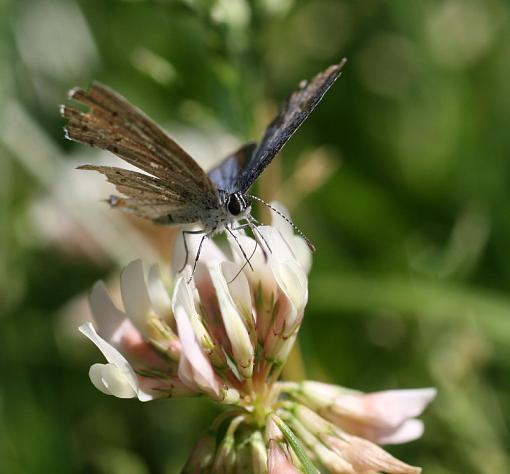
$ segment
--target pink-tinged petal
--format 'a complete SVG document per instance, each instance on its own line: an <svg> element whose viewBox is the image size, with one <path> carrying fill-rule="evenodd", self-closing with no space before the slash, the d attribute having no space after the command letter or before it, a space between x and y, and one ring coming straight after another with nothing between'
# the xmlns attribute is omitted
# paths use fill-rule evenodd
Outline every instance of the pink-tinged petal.
<svg viewBox="0 0 510 474"><path fill-rule="evenodd" d="M196 385L202 389L211 392L218 397L219 393L219 386L211 365L209 361L204 354L196 339L193 329L188 316L182 306L177 306L174 311L179 336L182 346L181 360L179 366L179 374L185 381L189 381L189 367L191 367L193 373L192 378Z"/></svg>
<svg viewBox="0 0 510 474"><path fill-rule="evenodd" d="M346 431L379 444L394 444L406 442L419 438L423 433L423 424L412 417L419 416L436 395L436 390L432 388L405 390L393 390L366 394L338 386L316 382L306 381L301 384L300 390L296 392L294 396Z"/></svg>
<svg viewBox="0 0 510 474"><path fill-rule="evenodd" d="M167 289L163 281L160 269L158 265L154 265L149 269L148 278L148 288L150 300L155 311L162 319L168 322L173 321L173 316L170 297Z"/></svg>
<svg viewBox="0 0 510 474"><path fill-rule="evenodd" d="M192 285L187 283L186 277L180 277L175 284L174 292L172 300L172 306L174 315L178 307L181 307L188 316L191 325L196 338L200 346L206 350L214 351L214 345L209 334L202 321L196 309L194 295L197 291Z"/></svg>
<svg viewBox="0 0 510 474"><path fill-rule="evenodd" d="M153 368L160 368L167 367L160 355L145 341L140 333L122 311L118 310L113 303L103 282L97 282L94 286L89 298L92 312L102 338L121 351L131 363L139 362L144 364Z"/></svg>
<svg viewBox="0 0 510 474"><path fill-rule="evenodd" d="M392 430L387 434L381 433L377 438L373 439L374 442L381 445L392 444L403 444L418 439L423 435L424 429L424 424L421 420L415 419L410 419L401 424L400 426Z"/></svg>
<svg viewBox="0 0 510 474"><path fill-rule="evenodd" d="M289 459L283 450L275 440L270 440L268 444L268 455L267 464L268 474L299 474L300 472L294 464Z"/></svg>
<svg viewBox="0 0 510 474"><path fill-rule="evenodd" d="M231 353L230 343L223 324L214 286L212 282L211 277L208 271L202 271L200 277L194 279L200 299L200 304L205 324L210 335L217 343L218 350L214 349L213 359L211 359L215 366L226 365L225 353Z"/></svg>
<svg viewBox="0 0 510 474"><path fill-rule="evenodd" d="M384 428L396 428L408 419L413 418L420 415L426 407L435 397L437 392L434 388L427 388L423 389L394 390L364 394L349 394L338 396L334 401L334 409L340 414L345 413L346 415L369 421Z"/></svg>
<svg viewBox="0 0 510 474"><path fill-rule="evenodd" d="M133 323L142 334L146 336L147 330L147 319L153 312L145 278L142 261L139 259L132 262L125 267L121 273L120 280L122 298L125 311Z"/></svg>
<svg viewBox="0 0 510 474"><path fill-rule="evenodd" d="M395 390L371 393L365 395L365 405L368 412L371 412L389 426L398 426L406 420L421 415L427 406L437 395L437 390L434 388Z"/></svg>
<svg viewBox="0 0 510 474"><path fill-rule="evenodd" d="M98 335L94 327L91 323L86 323L79 327L80 332L81 332L95 344L105 357L109 363L117 367L124 375L127 381L140 400L143 401L151 400L152 397L141 390L138 385L136 375L132 367L123 355L116 349Z"/></svg>
<svg viewBox="0 0 510 474"><path fill-rule="evenodd" d="M173 398L193 395L195 392L186 385L175 375L164 378L158 377L146 377L138 375L137 380L140 388L146 393L151 395L153 399L168 398Z"/></svg>
<svg viewBox="0 0 510 474"><path fill-rule="evenodd" d="M195 383L194 376L193 367L187 358L182 355L179 361L178 375L180 379L187 386L194 391L198 391L199 389L196 382Z"/></svg>
<svg viewBox="0 0 510 474"><path fill-rule="evenodd" d="M136 390L133 389L130 378L117 366L111 363L105 364L96 363L91 366L89 372L89 377L94 386L100 391L105 394L114 396L120 398L135 398L137 395Z"/></svg>
<svg viewBox="0 0 510 474"><path fill-rule="evenodd" d="M133 325L130 320L126 319L118 329L112 338L112 343L124 354L131 364L159 370L164 370L169 367L168 362L155 350L153 346L146 342L142 337L138 331Z"/></svg>

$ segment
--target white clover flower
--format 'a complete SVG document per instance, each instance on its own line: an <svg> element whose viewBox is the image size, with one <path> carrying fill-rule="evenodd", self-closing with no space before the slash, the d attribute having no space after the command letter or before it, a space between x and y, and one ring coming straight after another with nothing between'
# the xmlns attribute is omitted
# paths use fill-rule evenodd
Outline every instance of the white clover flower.
<svg viewBox="0 0 510 474"><path fill-rule="evenodd" d="M261 226L256 229L268 248L263 251L254 239L242 233L228 239L229 246L224 253L212 240L205 240L192 278L190 261L182 274L176 273L173 286L164 280L158 266L151 267L146 277L141 260L130 263L121 273L120 282L123 310L116 307L102 281L93 286L90 302L94 323L83 324L79 330L99 348L108 363L93 363L89 373L92 384L102 392L121 398L137 398L141 401L182 396L203 395L231 408L220 415L192 451L183 472L311 473L323 468L333 473L356 473L379 472L414 474L420 470L394 458L375 444L405 442L421 436L424 424L416 419L435 395L434 389L395 391L366 394L331 385L308 381L300 383L278 381L283 366L294 343L302 321L308 297L307 273L311 265L311 255L303 239L295 235L289 223L275 213L272 220L276 227ZM187 258L193 259L199 250L201 235L189 237ZM186 257L182 243L176 246L173 260L178 265ZM279 212L288 215L284 208L275 205ZM251 269L242 251L250 257Z"/></svg>

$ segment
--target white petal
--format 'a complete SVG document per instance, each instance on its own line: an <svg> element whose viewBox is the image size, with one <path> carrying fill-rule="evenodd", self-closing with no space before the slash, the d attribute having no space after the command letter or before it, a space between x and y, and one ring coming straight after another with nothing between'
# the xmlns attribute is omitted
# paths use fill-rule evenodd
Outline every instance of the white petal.
<svg viewBox="0 0 510 474"><path fill-rule="evenodd" d="M272 273L261 248L254 240L243 233L236 234L237 241L229 234L228 239L235 262L239 269L242 268L246 276L251 283L253 287L257 287L261 284L263 291L268 295L274 292L276 288ZM246 260L241 250L243 249L245 254L249 259L251 266L246 264ZM261 230L261 227L256 228ZM253 272L251 269L253 266Z"/></svg>
<svg viewBox="0 0 510 474"><path fill-rule="evenodd" d="M179 366L179 375L186 370L186 362L190 364L193 370L195 383L201 388L207 390L211 390L215 395L219 395L219 387L214 374L211 364L204 354L196 339L193 329L187 314L182 306L177 306L174 310L175 319L177 324L178 332L182 347L181 360ZM183 374L185 378L187 374Z"/></svg>
<svg viewBox="0 0 510 474"><path fill-rule="evenodd" d="M278 285L300 312L306 303L308 295L306 274L303 269L297 261L287 242L286 242L278 231L270 227L262 226L258 230L263 234L271 249L270 260L270 265Z"/></svg>
<svg viewBox="0 0 510 474"><path fill-rule="evenodd" d="M294 235L291 246L297 260L307 275L310 271L312 266L312 253L308 245L304 239Z"/></svg>
<svg viewBox="0 0 510 474"><path fill-rule="evenodd" d="M275 259L281 262L291 260L295 260L295 257L289 245L283 238L279 231L272 227L266 226L259 226L257 229L263 236L265 240L268 244L270 248L270 258Z"/></svg>
<svg viewBox="0 0 510 474"><path fill-rule="evenodd" d="M101 364L97 363L92 365L89 371L90 380L97 389L106 394L115 396L119 398L132 398L136 397L136 392L131 385L129 377L118 367L112 363L106 364Z"/></svg>
<svg viewBox="0 0 510 474"><path fill-rule="evenodd" d="M221 269L225 279L228 283L228 289L231 296L237 307L241 312L246 320L251 324L253 323L252 305L251 294L249 284L245 274L243 273L238 274L238 265L230 262L222 262Z"/></svg>
<svg viewBox="0 0 510 474"><path fill-rule="evenodd" d="M80 332L81 332L94 343L105 357L108 362L118 367L125 376L133 390L141 401L146 401L152 399L152 397L144 392L139 388L135 373L130 364L120 352L98 335L93 325L89 322L84 324L79 327Z"/></svg>
<svg viewBox="0 0 510 474"><path fill-rule="evenodd" d="M281 234L283 238L289 245L295 257L307 274L310 270L312 261L312 254L304 238L303 238L294 234L294 229L289 222L276 212L271 209L271 223ZM288 210L279 202L273 201L270 205L290 220L291 220Z"/></svg>
<svg viewBox="0 0 510 474"><path fill-rule="evenodd" d="M288 261L284 262L272 261L272 267L275 278L280 288L299 311L303 309L306 304L308 295L307 284L307 278L301 266L295 261Z"/></svg>
<svg viewBox="0 0 510 474"><path fill-rule="evenodd" d="M172 299L172 309L175 314L177 306L181 306L184 310L187 315L196 313L196 310L192 293L192 289L190 287L187 283L185 277L180 277L176 282L174 287Z"/></svg>
<svg viewBox="0 0 510 474"><path fill-rule="evenodd" d="M284 238L287 238L294 235L294 230L288 221L283 217L272 209L270 209L271 215L271 226L276 228L280 232ZM290 220L290 215L286 207L277 201L271 201L271 206Z"/></svg>
<svg viewBox="0 0 510 474"><path fill-rule="evenodd" d="M419 438L423 435L424 429L424 424L421 420L415 419L411 419L406 421L401 425L397 429L386 436L380 436L374 441L378 444L384 445L385 444L400 444L409 442L415 440Z"/></svg>
<svg viewBox="0 0 510 474"><path fill-rule="evenodd" d="M216 291L216 294L226 332L232 346L233 355L238 368L241 374L246 378L250 378L252 376L254 351L247 328L243 319L236 307L228 289L227 283L221 270L221 265L216 262L209 262L208 266L212 281Z"/></svg>
<svg viewBox="0 0 510 474"><path fill-rule="evenodd" d="M158 265L152 265L148 274L148 288L151 304L158 315L167 321L173 319L172 313L171 300L162 278L160 269Z"/></svg>
<svg viewBox="0 0 510 474"><path fill-rule="evenodd" d="M127 265L122 272L120 278L122 299L124 304L124 308L127 314L143 335L147 333L146 320L152 311L152 307L146 283L142 261L138 259Z"/></svg>
<svg viewBox="0 0 510 474"><path fill-rule="evenodd" d="M126 317L127 316L114 305L104 283L99 280L93 287L89 297L90 307L99 331L106 340L110 341L116 331L122 324Z"/></svg>

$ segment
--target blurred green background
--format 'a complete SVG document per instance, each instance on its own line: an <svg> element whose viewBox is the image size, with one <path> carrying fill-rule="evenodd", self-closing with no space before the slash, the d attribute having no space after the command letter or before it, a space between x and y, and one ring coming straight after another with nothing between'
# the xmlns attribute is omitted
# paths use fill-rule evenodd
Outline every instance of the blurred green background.
<svg viewBox="0 0 510 474"><path fill-rule="evenodd" d="M145 404L105 396L92 388L87 375L90 364L102 360L98 351L77 333L77 325L87 317L86 293L96 279L105 278L116 289L119 267L140 256L148 263L169 257L172 231L128 219L99 202L111 190L100 175L75 171L77 164L113 162L107 155L64 140L58 108L70 87L97 79L113 87L156 119L207 169L246 139L257 139L280 102L297 84L345 56L350 59L340 80L266 173L257 188L263 197L279 199L291 209L293 218L318 246L310 279L310 298L300 338L302 355L293 360L286 375L331 382L366 391L436 386L440 395L424 416L427 431L422 439L388 451L428 473L510 473L510 166L510 3L505 0L344 1L264 0L172 1L68 0L0 0L0 442L0 473L177 473L199 433L208 426L217 409L205 400L172 400Z"/></svg>

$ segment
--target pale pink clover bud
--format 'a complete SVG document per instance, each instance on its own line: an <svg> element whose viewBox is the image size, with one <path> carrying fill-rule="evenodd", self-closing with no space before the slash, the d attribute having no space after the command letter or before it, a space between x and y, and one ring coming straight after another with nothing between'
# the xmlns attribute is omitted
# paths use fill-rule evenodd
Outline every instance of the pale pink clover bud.
<svg viewBox="0 0 510 474"><path fill-rule="evenodd" d="M395 458L378 446L364 439L344 434L342 437L326 436L323 439L329 444L330 448L336 451L353 466L355 473L378 472L383 472L389 474L420 474L421 468L409 465Z"/></svg>
<svg viewBox="0 0 510 474"><path fill-rule="evenodd" d="M319 439L325 444L328 449L335 452L353 468L353 473L376 472L385 472L389 474L415 474L420 472L420 469L402 462L392 456L381 448L369 441L346 433L329 423L309 408L299 405L294 411L299 421ZM296 429L297 424L290 420L294 429Z"/></svg>

